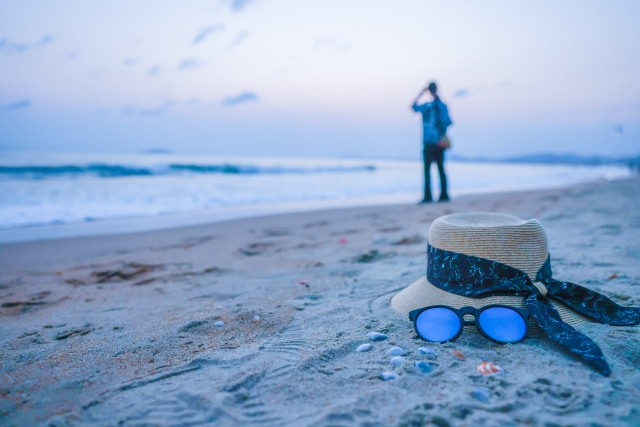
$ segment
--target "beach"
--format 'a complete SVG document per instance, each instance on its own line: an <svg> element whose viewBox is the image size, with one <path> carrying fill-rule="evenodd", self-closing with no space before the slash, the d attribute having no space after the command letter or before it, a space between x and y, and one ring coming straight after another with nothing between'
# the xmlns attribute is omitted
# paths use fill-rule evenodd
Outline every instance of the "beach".
<svg viewBox="0 0 640 427"><path fill-rule="evenodd" d="M390 297L425 274L428 229L433 220L444 214L478 211L500 212L541 221L547 233L554 277L594 289L622 305L640 306L640 178L636 175L626 179L598 181L551 189L459 196L449 203L423 205L407 204L322 210L265 216L143 232L0 244L0 424L8 426L142 425L383 426L640 426L640 328L587 324L577 327L600 346L614 372L605 378L545 338L533 337L517 344L498 345L469 330L452 343L433 344L418 340L409 320L390 310ZM386 353L393 345L408 350L403 364L395 367ZM484 377L475 368L484 361L496 363L505 373ZM374 331L388 335L388 339L374 342L366 335ZM427 373L413 367L419 360L428 363ZM382 372L396 373L397 379L381 380ZM371 351L355 351L361 344L371 344ZM433 354L420 354L419 347L433 348ZM461 360L453 354L454 349L466 356Z"/></svg>

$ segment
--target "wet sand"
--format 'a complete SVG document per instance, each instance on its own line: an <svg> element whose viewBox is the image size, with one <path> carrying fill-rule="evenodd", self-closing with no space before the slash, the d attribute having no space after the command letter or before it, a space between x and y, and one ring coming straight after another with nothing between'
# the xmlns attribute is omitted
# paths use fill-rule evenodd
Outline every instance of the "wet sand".
<svg viewBox="0 0 640 427"><path fill-rule="evenodd" d="M425 273L426 238L430 223L441 214L471 211L494 211L540 220L546 227L555 277L593 288L623 305L640 305L640 179L593 183L561 189L462 197L446 204L367 207L272 216L143 233L19 243L0 245L0 425L206 425L419 426L609 426L640 425L640 328L590 324L579 327L600 345L614 371L605 379L546 339L531 339L515 345L497 345L474 333L464 333L454 344L430 345L416 338L408 320L389 309L390 296ZM506 371L501 375L484 377L475 368L482 361L494 362ZM386 351L396 345L409 351L402 366L392 366ZM382 332L390 339L372 343L367 333ZM432 370L425 374L413 366L415 361L426 361ZM381 372L396 373L396 380L381 381ZM418 347L431 347L435 355L420 355ZM355 351L363 343L373 344L369 352ZM458 360L451 351L462 351L466 360Z"/></svg>

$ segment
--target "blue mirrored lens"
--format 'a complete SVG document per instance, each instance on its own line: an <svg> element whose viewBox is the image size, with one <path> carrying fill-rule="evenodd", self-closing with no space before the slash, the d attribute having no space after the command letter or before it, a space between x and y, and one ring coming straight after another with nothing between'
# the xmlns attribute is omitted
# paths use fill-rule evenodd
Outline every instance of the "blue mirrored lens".
<svg viewBox="0 0 640 427"><path fill-rule="evenodd" d="M460 321L456 313L449 309L445 308L432 308L424 311L416 318L416 328L420 336L429 341L442 342L452 339L459 331L461 327Z"/></svg>
<svg viewBox="0 0 640 427"><path fill-rule="evenodd" d="M485 333L492 338L501 342L515 342L523 339L526 331L525 321L522 316L515 311L511 309L503 307L495 307L484 310L477 321Z"/></svg>

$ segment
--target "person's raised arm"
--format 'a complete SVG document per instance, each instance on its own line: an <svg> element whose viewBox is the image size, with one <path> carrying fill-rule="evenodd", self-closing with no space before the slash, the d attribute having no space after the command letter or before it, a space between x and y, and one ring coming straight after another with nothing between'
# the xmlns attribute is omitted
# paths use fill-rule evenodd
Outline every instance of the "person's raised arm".
<svg viewBox="0 0 640 427"><path fill-rule="evenodd" d="M428 91L428 89L426 88L419 93L413 102L411 108L413 111L417 112L420 110L418 109L417 108L417 103L420 98L424 93Z"/></svg>

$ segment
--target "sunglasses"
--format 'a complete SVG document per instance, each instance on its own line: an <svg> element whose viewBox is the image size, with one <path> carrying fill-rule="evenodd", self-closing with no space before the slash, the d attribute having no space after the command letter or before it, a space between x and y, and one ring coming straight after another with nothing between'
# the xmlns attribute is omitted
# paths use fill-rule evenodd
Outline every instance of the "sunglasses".
<svg viewBox="0 0 640 427"><path fill-rule="evenodd" d="M527 336L529 312L524 309L500 305L490 305L477 309L473 307L465 307L458 309L441 305L435 305L414 310L409 313L409 318L413 322L416 333L425 340L433 342L444 342L454 340L460 336L464 326L475 325L480 333L488 339L498 343L512 343L521 341ZM464 315L472 315L475 320L464 320Z"/></svg>

